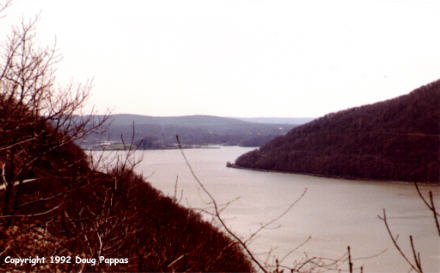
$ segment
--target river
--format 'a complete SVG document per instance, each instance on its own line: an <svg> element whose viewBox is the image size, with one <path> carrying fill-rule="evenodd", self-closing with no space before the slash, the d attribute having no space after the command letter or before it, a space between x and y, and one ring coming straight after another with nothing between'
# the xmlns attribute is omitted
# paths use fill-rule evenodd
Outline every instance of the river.
<svg viewBox="0 0 440 273"><path fill-rule="evenodd" d="M246 239L263 224L278 216L306 191L305 195L292 208L286 215L260 232L248 245L264 263L275 264L276 257L288 266L312 257L320 257L336 259L346 254L347 246L350 245L355 269L364 266L364 272L409 272L409 267L394 247L383 223L378 217L386 210L390 226L408 257L412 259L408 236L413 235L415 245L421 256L424 272L440 272L440 239L436 232L432 214L425 206L417 194L414 185L396 182L364 181L327 178L304 175L225 168L227 160L232 162L239 156L251 149L241 147L221 147L217 149L185 149L185 154L198 177L220 205L229 204L221 214L232 230L242 238ZM136 152L136 157L141 160L135 170L143 175L151 184L169 196L175 196L183 206L212 211L208 196L203 192L192 175L179 150L149 150ZM439 201L440 197L440 187L428 186L421 186L422 191L432 190ZM344 270L349 269L347 263L341 263L340 268ZM307 240L299 249L295 248Z"/></svg>

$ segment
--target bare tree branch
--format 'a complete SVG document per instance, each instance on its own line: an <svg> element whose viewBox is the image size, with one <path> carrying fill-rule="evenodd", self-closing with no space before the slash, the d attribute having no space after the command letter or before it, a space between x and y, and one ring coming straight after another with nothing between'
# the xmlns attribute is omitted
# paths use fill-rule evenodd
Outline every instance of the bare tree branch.
<svg viewBox="0 0 440 273"><path fill-rule="evenodd" d="M419 261L416 257L418 257L417 256L414 248L412 248L414 258L415 256L415 261L416 265L413 264L403 251L397 241L397 236L395 237L392 232L388 222L385 209L383 209L383 216L378 216L379 220L380 218L384 223L390 238L392 241L395 247L399 253L401 257L405 258L404 259L410 267L414 270L419 273L423 273L422 268L417 265ZM410 241L412 241L412 236L410 236Z"/></svg>
<svg viewBox="0 0 440 273"><path fill-rule="evenodd" d="M0 219L3 218L21 217L36 217L49 214L50 213L56 210L62 206L63 204L64 203L60 203L60 204L46 211L38 213L31 214L15 215L0 215Z"/></svg>
<svg viewBox="0 0 440 273"><path fill-rule="evenodd" d="M251 259L263 272L268 273L264 266L263 266L249 249L244 241L237 236L226 224L220 214L218 206L216 200L206 188L195 173L184 152L180 141L178 135L176 135L176 139L178 144L179 149L193 177L202 189L207 195L210 199L214 207L214 213L217 219L228 234L237 241L240 245L246 252Z"/></svg>

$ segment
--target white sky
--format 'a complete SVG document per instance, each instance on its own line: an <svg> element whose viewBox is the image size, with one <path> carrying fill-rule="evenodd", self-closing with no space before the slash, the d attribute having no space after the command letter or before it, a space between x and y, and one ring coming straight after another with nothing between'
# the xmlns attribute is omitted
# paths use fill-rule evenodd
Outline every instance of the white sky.
<svg viewBox="0 0 440 273"><path fill-rule="evenodd" d="M64 60L58 65L59 79L66 82L73 80L80 82L94 78L91 102L100 111L110 108L113 113L131 113L151 115L166 115L203 114L250 117L260 116L289 117L319 116L326 113L394 97L403 94L440 77L440 1L414 0L368 0L240 1L209 1L160 0L154 1L106 1L14 0L13 5L6 13L7 17L0 20L0 39L8 34L10 24L19 22L21 17L30 18L39 12L38 35L40 43L51 45L55 40Z"/></svg>

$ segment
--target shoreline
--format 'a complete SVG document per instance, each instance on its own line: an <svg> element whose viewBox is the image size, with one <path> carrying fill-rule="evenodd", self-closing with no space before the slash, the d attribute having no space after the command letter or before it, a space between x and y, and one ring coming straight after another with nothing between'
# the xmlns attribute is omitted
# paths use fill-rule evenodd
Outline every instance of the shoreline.
<svg viewBox="0 0 440 273"><path fill-rule="evenodd" d="M182 146L181 148L177 147L173 147L153 148L144 148L146 149L140 148L135 148L131 149L134 151L138 151L157 150L169 150L188 149L219 149L222 147L220 146L213 146L209 145L209 146L196 145L192 146L191 145L187 146ZM130 149L129 148L123 149L125 148L104 148L100 147L102 148L81 148L85 151L129 151Z"/></svg>
<svg viewBox="0 0 440 273"><path fill-rule="evenodd" d="M234 164L236 163L226 162L226 167L228 168L248 170L254 171L265 172L284 173L288 174L307 175L317 177L348 180L357 181L373 182L380 183L406 184L409 185L417 183L418 185L431 186L440 187L440 183L414 182L407 181L391 180L379 180L368 178L345 176L325 175L313 173L299 172L288 171L274 170L270 170L258 168L252 168L244 167Z"/></svg>

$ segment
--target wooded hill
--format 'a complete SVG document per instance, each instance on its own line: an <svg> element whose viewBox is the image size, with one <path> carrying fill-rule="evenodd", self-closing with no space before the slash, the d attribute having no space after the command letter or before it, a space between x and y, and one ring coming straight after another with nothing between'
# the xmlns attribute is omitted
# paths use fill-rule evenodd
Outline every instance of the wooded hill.
<svg viewBox="0 0 440 273"><path fill-rule="evenodd" d="M260 146L277 136L285 134L292 128L296 126L295 124L266 124L254 122L249 122L233 118L202 115L167 117L160 117L124 114L110 115L107 129L101 134L94 134L83 140L80 144L84 147L92 147L104 141L110 141L114 143L121 142L121 135L127 142L132 138L134 124L134 141L137 147L141 149L157 149L168 148L177 146L176 135L179 135L180 140L183 145L219 145Z"/></svg>
<svg viewBox="0 0 440 273"><path fill-rule="evenodd" d="M357 107L326 115L301 126L294 128L285 135L276 138L260 148L243 155L236 160L235 165L241 167L256 169L272 170L337 177L382 180L413 181L439 184L440 175L440 79L415 90L406 95L373 104Z"/></svg>

